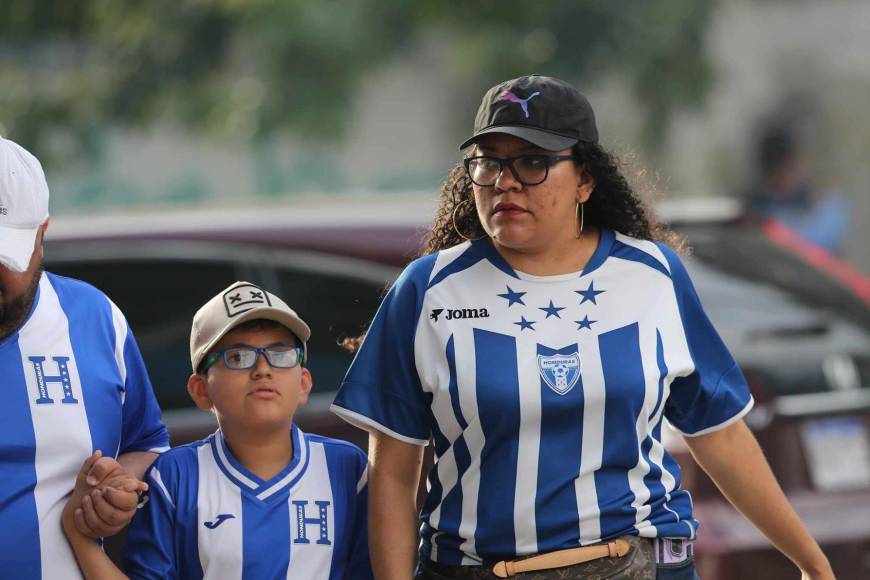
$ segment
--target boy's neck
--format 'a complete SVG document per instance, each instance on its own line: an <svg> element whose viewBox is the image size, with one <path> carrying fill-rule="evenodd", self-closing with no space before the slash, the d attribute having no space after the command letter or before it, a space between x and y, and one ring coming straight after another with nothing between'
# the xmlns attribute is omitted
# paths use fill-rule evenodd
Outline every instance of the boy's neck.
<svg viewBox="0 0 870 580"><path fill-rule="evenodd" d="M221 430L225 440L233 455L243 466L262 479L266 481L271 479L285 468L290 463L294 456L293 442L289 425L279 428L263 429L235 428L229 425L222 425Z"/></svg>

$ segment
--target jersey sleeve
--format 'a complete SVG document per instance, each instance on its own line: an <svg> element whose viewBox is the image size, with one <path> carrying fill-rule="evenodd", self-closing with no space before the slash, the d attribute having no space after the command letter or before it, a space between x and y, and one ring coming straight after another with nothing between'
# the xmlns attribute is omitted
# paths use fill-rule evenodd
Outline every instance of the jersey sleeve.
<svg viewBox="0 0 870 580"><path fill-rule="evenodd" d="M169 449L169 437L168 432L161 418L161 412L157 402L140 352L132 332L128 328L123 347L123 358L126 371L122 434L119 454L135 451L146 451L161 452Z"/></svg>
<svg viewBox="0 0 870 580"><path fill-rule="evenodd" d="M682 326L694 368L687 376L678 377L672 381L664 413L669 422L684 435L697 436L724 428L742 417L751 409L753 402L746 380L737 364L703 309L701 302L684 266L673 251L663 248L669 263Z"/></svg>
<svg viewBox="0 0 870 580"><path fill-rule="evenodd" d="M175 546L176 505L171 490L171 471L162 466L159 459L148 473L147 480L149 490L133 519L128 530L127 542L123 558L125 571L132 579L172 580L180 578Z"/></svg>
<svg viewBox="0 0 870 580"><path fill-rule="evenodd" d="M382 302L337 394L332 410L347 421L366 430L376 430L408 443L426 445L431 435L431 415L428 396L424 394L415 364L414 339L423 298L434 263L434 256L428 256L412 263L399 277Z"/></svg>

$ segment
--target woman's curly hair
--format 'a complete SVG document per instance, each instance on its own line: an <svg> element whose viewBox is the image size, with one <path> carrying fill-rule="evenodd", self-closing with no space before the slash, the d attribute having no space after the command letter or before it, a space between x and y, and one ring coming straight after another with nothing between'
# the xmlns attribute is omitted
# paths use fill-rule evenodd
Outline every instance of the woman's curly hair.
<svg viewBox="0 0 870 580"><path fill-rule="evenodd" d="M595 188L584 208L584 223L610 229L638 239L660 241L679 251L683 251L685 244L683 238L657 222L651 212L636 194L622 173L617 159L598 144L581 142L572 148L572 152L595 180ZM477 214L472 191L472 184L461 163L451 170L442 186L435 218L426 240L424 255L454 246L465 241L462 235L474 239L486 236Z"/></svg>
<svg viewBox="0 0 870 580"><path fill-rule="evenodd" d="M679 253L687 252L685 239L657 221L651 211L635 192L623 174L616 158L597 144L580 142L572 148L572 152L595 180L595 189L585 204L584 223L610 229L635 238L663 242ZM467 240L459 232L468 238L474 239L486 236L477 213L472 191L472 184L461 163L451 170L442 186L435 218L426 239L426 245L421 255L430 254L459 244ZM356 352L361 342L362 336L343 339L342 346L350 352Z"/></svg>

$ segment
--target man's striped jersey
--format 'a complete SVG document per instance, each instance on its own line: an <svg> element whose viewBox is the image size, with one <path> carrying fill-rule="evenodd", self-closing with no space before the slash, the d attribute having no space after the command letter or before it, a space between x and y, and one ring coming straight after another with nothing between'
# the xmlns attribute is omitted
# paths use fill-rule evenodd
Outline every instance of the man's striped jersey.
<svg viewBox="0 0 870 580"><path fill-rule="evenodd" d="M96 449L111 457L131 451L161 451L168 448L168 437L138 347L120 310L102 293L86 283L46 273L41 277L33 307L18 331L0 341L0 388L3 394L0 416L0 557L3 567L0 576L19 579L80 578L80 572L62 531L60 521L62 509L83 463Z"/></svg>
<svg viewBox="0 0 870 580"><path fill-rule="evenodd" d="M582 272L555 276L532 276L513 270L486 239L470 242L418 259L406 268L384 300L339 391L332 410L351 422L421 446L433 438L437 460L429 476L429 496L422 512L423 555L441 563L463 564L588 544L628 534L693 538L697 529L688 492L681 489L679 467L660 443L663 417L686 435L698 435L722 428L746 414L753 403L741 372L706 316L682 263L668 247L603 229L598 248Z"/></svg>
<svg viewBox="0 0 870 580"><path fill-rule="evenodd" d="M364 579L372 578L368 554L366 510L366 457L358 447L346 442L304 433L293 425L294 456L289 466L265 482L236 461L220 431L203 440L175 448L161 455L148 474L149 499L134 518L129 531L124 569L133 578L191 579L297 579L314 580Z"/></svg>

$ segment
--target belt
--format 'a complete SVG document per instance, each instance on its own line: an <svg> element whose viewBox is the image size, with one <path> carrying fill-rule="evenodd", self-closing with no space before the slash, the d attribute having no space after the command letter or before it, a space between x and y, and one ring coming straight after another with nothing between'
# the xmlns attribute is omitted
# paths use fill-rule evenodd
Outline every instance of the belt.
<svg viewBox="0 0 870 580"><path fill-rule="evenodd" d="M572 566L586 562L607 557L613 558L625 556L630 551L630 544L624 540L618 539L605 543L575 548L565 549L516 560L505 560L495 563L492 569L493 574L500 578L510 578L520 573Z"/></svg>

